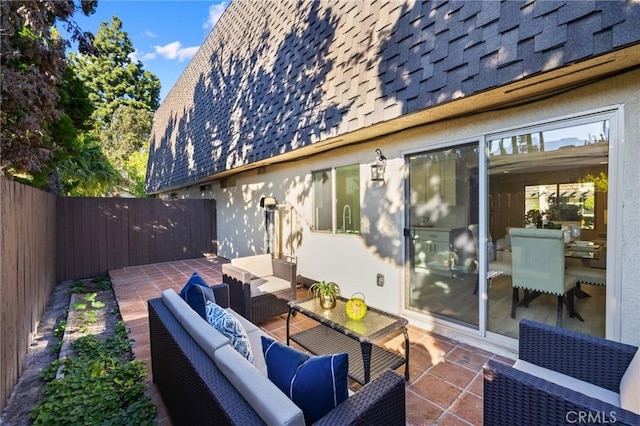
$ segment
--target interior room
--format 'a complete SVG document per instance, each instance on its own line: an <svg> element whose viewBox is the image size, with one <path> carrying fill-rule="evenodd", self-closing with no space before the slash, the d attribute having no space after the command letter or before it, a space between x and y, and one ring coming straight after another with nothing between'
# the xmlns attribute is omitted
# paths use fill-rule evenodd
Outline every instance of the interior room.
<svg viewBox="0 0 640 426"><path fill-rule="evenodd" d="M473 145L409 156L410 266L407 308L477 329L479 324L479 300L486 300L487 331L517 339L519 321L524 318L604 337L606 316L606 266L609 123L605 120L571 126L563 125L524 134L501 136L488 140L486 227L487 238L486 259L481 259L479 247L479 180L477 150ZM523 247L512 247L509 229L530 229L551 230L561 248L553 257L541 240L529 240ZM562 288L555 290L533 288L525 298L525 284L519 283L524 266L544 284L559 281ZM480 261L486 261L486 297L482 298L482 286L478 282Z"/></svg>

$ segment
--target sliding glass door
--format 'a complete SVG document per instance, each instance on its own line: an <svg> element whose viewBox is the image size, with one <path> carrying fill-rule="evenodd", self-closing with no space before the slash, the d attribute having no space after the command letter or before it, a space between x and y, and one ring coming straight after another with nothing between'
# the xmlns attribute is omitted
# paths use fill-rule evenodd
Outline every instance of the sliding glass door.
<svg viewBox="0 0 640 426"><path fill-rule="evenodd" d="M405 229L405 238L408 260L406 286L405 308L415 312L465 325L477 329L479 324L478 299L478 251L476 240L478 225L479 205L478 142L443 149L413 153L406 157L409 171L407 189L407 225Z"/></svg>
<svg viewBox="0 0 640 426"><path fill-rule="evenodd" d="M487 138L488 198L487 204L488 238L495 250L488 251L487 268L487 331L514 338L518 338L518 322L523 318L556 325L557 296L546 294L532 294L529 303L524 302L524 291L517 292L518 300L514 298L512 271L518 261L512 248L509 230L513 228L563 229L566 249L563 261L567 268L575 267L586 275L601 276L596 285L584 283L575 304L578 316L570 319L564 308L563 327L600 336L605 335L606 301L606 268L608 168L608 158L610 138L610 119L591 118L544 126ZM550 266L541 264L540 269Z"/></svg>

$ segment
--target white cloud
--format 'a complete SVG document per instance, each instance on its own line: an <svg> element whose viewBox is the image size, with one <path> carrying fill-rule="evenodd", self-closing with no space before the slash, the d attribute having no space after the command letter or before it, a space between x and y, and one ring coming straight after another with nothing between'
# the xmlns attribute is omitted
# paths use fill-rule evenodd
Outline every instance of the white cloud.
<svg viewBox="0 0 640 426"><path fill-rule="evenodd" d="M151 31L147 30L144 33L144 35L150 38L156 38L159 36Z"/></svg>
<svg viewBox="0 0 640 426"><path fill-rule="evenodd" d="M183 47L179 41L176 41L163 46L154 46L156 53L166 59L172 60L177 59L181 62L191 58L196 52L199 48L199 46L187 47Z"/></svg>
<svg viewBox="0 0 640 426"><path fill-rule="evenodd" d="M213 28L224 11L229 3L226 1L218 4L214 4L209 7L209 12L208 17L206 21L203 25L203 29L208 30Z"/></svg>
<svg viewBox="0 0 640 426"><path fill-rule="evenodd" d="M152 53L147 53L141 52L136 49L131 53L127 56L131 59L132 63L143 62L146 60L150 60L155 59L156 55L156 53L150 52Z"/></svg>

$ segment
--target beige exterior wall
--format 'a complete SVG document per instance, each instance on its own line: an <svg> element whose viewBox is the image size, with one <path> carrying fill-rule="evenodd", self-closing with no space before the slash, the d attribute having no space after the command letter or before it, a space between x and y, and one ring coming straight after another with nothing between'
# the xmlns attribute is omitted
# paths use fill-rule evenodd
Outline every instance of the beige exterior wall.
<svg viewBox="0 0 640 426"><path fill-rule="evenodd" d="M368 303L395 312L401 312L404 278L404 251L402 233L404 225L404 152L455 142L473 142L490 133L582 114L605 108L622 108L621 138L610 150L610 162L619 160L618 189L613 195L616 208L609 204L609 243L613 254L616 282L608 293L610 300L608 307L620 311L607 326L607 337L640 346L640 265L637 260L640 237L640 84L640 70L632 72L517 108L486 113L411 129L367 143L335 150L287 163L267 167L266 173L260 174L255 170L233 176L235 187L221 189L219 182L213 182L211 190L201 193L198 186L176 192L182 197L215 197L218 202L218 218L219 255L228 258L262 252L264 245L264 213L259 207L260 196L275 196L281 205L280 209L281 253L297 256L299 273L310 278L338 282L347 297L356 292L364 292ZM334 235L311 231L312 211L311 171L356 163L361 165L362 236ZM369 180L370 166L375 159L375 148L380 148L388 159L385 183L381 185ZM439 331L465 341L465 333L455 328L450 329L438 327ZM376 286L376 273L385 275L385 287ZM418 325L429 328L431 323L410 317Z"/></svg>

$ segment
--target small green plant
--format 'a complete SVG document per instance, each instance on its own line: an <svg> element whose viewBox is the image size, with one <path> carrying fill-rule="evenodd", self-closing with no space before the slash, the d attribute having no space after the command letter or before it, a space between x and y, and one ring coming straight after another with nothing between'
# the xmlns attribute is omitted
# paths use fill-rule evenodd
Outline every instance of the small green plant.
<svg viewBox="0 0 640 426"><path fill-rule="evenodd" d="M88 331L88 325L96 322L98 312L95 310L102 308L106 306L102 301L96 301L97 293L89 293L84 296L83 301L74 303L73 308L75 310L80 310L84 311L82 318L82 324L80 330L84 332ZM89 305L90 306L95 309L88 309Z"/></svg>
<svg viewBox="0 0 640 426"><path fill-rule="evenodd" d="M98 288L100 291L104 291L109 290L112 286L112 284L109 276L97 276L99 277L95 277L92 281L93 283L97 284Z"/></svg>
<svg viewBox="0 0 640 426"><path fill-rule="evenodd" d="M53 333L55 337L62 337L64 334L67 325L67 321L65 320L60 320L56 325L53 330Z"/></svg>
<svg viewBox="0 0 640 426"><path fill-rule="evenodd" d="M321 295L335 298L341 294L339 286L334 282L328 282L323 281L314 283L309 289L309 292L314 294L313 295L317 297Z"/></svg>
<svg viewBox="0 0 640 426"><path fill-rule="evenodd" d="M46 382L43 388L43 397L30 413L34 425L63 424L82 424L121 425L125 424L148 425L155 424L156 410L150 399L144 394L145 388L144 378L147 374L144 362L137 360L131 361L131 347L124 324L121 320L116 327L116 333L104 342L92 335L83 336L72 345L75 355L66 359L62 368L63 378L55 379L60 364L57 359L42 371L41 376Z"/></svg>
<svg viewBox="0 0 640 426"><path fill-rule="evenodd" d="M76 294L83 293L84 291L84 285L83 281L79 280L76 280L72 283L71 288L71 293Z"/></svg>

